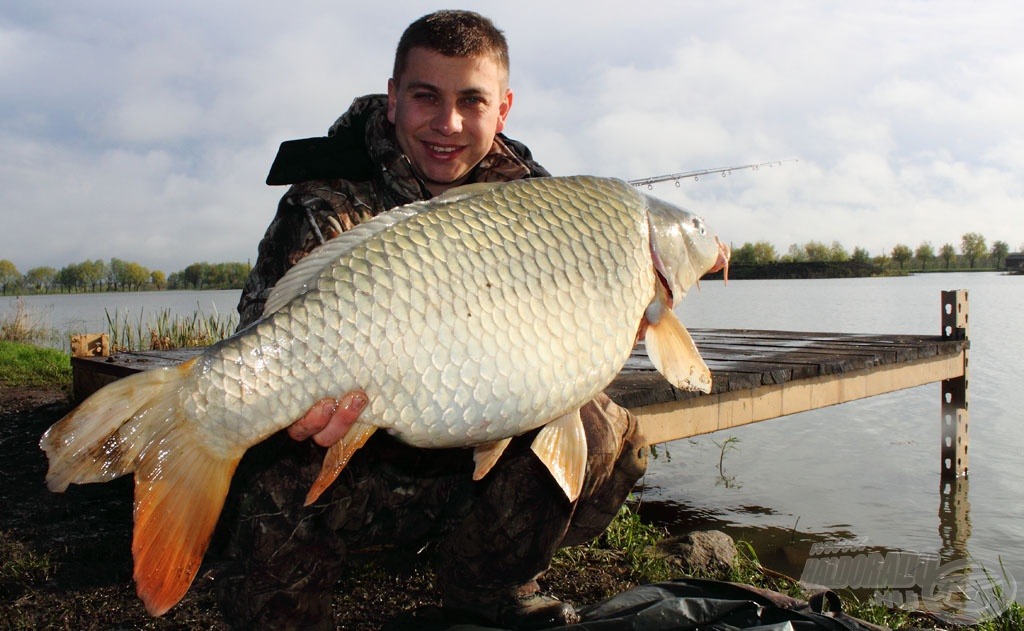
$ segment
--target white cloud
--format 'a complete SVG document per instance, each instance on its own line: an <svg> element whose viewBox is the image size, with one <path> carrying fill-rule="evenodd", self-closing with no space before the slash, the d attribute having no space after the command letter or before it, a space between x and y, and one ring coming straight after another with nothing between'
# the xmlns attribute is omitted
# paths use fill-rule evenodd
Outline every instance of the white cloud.
<svg viewBox="0 0 1024 631"><path fill-rule="evenodd" d="M538 158L555 173L594 173L627 178L796 157L779 167L658 185L653 192L706 214L726 241L768 240L784 251L790 243L834 240L880 253L898 243L957 243L962 232L977 231L1015 246L1024 240L1024 49L1016 29L1024 17L1020 3L868 2L845 5L792 1L767 4L600 2L460 3L489 14L510 38L516 99L507 132L529 144ZM73 2L5 8L0 18L0 201L5 229L0 234L0 256L26 268L115 256L173 272L196 260L251 260L281 191L262 184L278 143L286 139L322 134L355 96L384 90L395 43L404 26L427 10L415 1L402 0L385 12L368 6L342 7L330 2L297 2L285 9L240 3L151 5Z"/></svg>

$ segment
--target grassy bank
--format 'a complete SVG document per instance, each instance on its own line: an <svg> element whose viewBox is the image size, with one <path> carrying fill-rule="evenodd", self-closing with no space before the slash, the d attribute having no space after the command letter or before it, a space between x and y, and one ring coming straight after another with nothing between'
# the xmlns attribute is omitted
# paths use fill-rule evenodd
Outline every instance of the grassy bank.
<svg viewBox="0 0 1024 631"><path fill-rule="evenodd" d="M39 347L26 343L0 340L0 385L15 387L51 387L63 390L71 385L71 371L69 355L53 349Z"/></svg>

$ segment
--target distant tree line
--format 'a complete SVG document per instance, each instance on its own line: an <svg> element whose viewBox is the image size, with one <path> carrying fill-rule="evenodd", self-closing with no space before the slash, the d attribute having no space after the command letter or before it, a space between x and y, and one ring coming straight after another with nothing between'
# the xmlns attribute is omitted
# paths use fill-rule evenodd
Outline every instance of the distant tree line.
<svg viewBox="0 0 1024 631"><path fill-rule="evenodd" d="M22 275L11 260L0 259L0 292L5 295L11 293L67 293L113 291L130 291L180 289L238 289L242 287L251 268L248 263L229 262L223 263L194 263L182 270L166 276L161 270L150 270L138 263L112 258L107 262L99 259L73 263L59 269L46 266L31 268Z"/></svg>
<svg viewBox="0 0 1024 631"><path fill-rule="evenodd" d="M781 256L768 241L748 242L733 251L730 265L735 271L744 266L774 266L781 273L803 275L869 275L891 271L971 269L1002 269L1010 249L1005 241L994 241L990 248L982 234L971 232L962 235L959 248L950 243L943 244L937 250L930 242L924 241L914 249L905 244L897 244L888 252L873 258L865 248L855 247L851 253L836 240L829 244L812 240L802 245L792 244ZM252 267L247 263L194 263L168 276L158 270L149 270L137 263L113 258L106 262L100 259L70 264L58 270L51 267L35 267L22 274L10 260L0 258L0 294L29 293L161 290L168 289L240 289ZM786 264L804 264L785 273L778 266ZM1024 252L1024 243L1018 251Z"/></svg>
<svg viewBox="0 0 1024 631"><path fill-rule="evenodd" d="M867 250L856 246L851 253L837 241L827 244L813 240L802 245L792 244L786 252L780 255L772 244L766 241L748 242L733 250L730 266L762 266L799 263L869 265L883 272L897 269L901 271L947 269L1002 269L1010 249L1005 241L994 241L990 248L981 234L972 232L962 235L959 248L950 243L943 244L937 251L929 241L922 242L915 250L905 244L897 244L887 253L872 257ZM1019 250L1024 253L1024 243Z"/></svg>

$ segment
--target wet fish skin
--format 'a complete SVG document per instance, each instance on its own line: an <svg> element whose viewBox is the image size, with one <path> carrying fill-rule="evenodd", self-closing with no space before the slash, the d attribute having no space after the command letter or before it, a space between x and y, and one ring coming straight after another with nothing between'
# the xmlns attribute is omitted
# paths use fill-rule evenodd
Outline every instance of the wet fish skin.
<svg viewBox="0 0 1024 631"><path fill-rule="evenodd" d="M199 423L211 448L229 456L290 424L324 394L363 388L371 401L360 420L390 431L405 442L422 447L471 446L528 431L592 398L611 380L629 355L639 320L655 293L646 218L640 210L643 198L629 187L586 178L577 182L540 181L547 186L502 187L438 208L434 203L365 241L318 275L300 300L292 300L244 332L211 348L198 360L194 388L186 403L186 415Z"/></svg>
<svg viewBox="0 0 1024 631"><path fill-rule="evenodd" d="M474 185L382 215L329 242L295 266L269 297L264 318L181 366L138 374L103 388L47 431L40 443L51 461L47 481L53 491L63 491L69 484L105 481L134 471L136 480L135 530L133 537L137 589L151 614L160 615L180 600L198 569L237 462L246 449L288 425L322 397L361 387L371 400L356 426L329 454L315 492L319 493L377 427L420 447L477 446L479 478L498 460L508 438L545 425L534 448L572 499L582 481L586 455L577 408L607 386L626 360L643 325L657 366L679 386L704 388L711 380L688 335L672 314L671 306L723 253L695 216L655 202L619 180L577 177L534 179L499 185Z"/></svg>

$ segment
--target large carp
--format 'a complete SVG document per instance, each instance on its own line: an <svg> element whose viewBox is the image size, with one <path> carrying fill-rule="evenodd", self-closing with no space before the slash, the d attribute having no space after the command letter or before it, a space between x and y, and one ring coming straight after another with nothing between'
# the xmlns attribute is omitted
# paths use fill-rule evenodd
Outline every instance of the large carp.
<svg viewBox="0 0 1024 631"><path fill-rule="evenodd" d="M345 438L330 450L308 501L313 501L378 427L412 445L431 448L475 446L476 479L486 475L512 437L544 425L532 447L570 499L578 497L585 469L586 445L578 408L610 384L642 335L656 368L681 388L709 390L710 373L671 308L704 273L727 264L728 252L695 215L640 193L620 180L568 176L459 187L439 197L384 213L318 248L292 268L276 286L259 321L181 365L133 375L100 389L47 431L40 442L49 459L48 487L61 492L70 484L108 481L128 473L135 473L133 552L137 590L151 615L161 615L181 599L196 574L219 515L236 465L247 449L292 423L319 399L361 387L370 403Z"/></svg>

